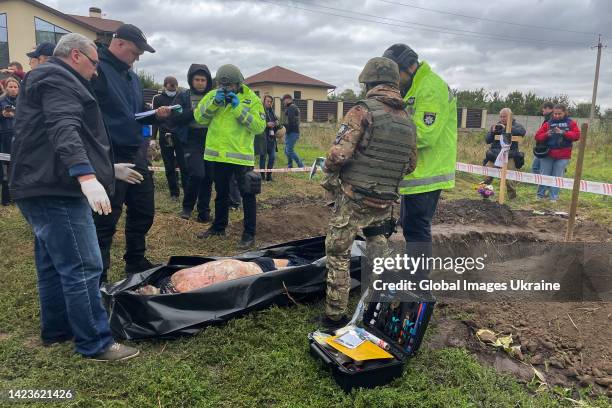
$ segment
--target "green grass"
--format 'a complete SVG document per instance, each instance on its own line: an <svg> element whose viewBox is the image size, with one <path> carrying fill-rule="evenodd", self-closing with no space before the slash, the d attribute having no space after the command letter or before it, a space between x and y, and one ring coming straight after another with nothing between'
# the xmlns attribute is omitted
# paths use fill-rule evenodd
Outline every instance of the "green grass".
<svg viewBox="0 0 612 408"><path fill-rule="evenodd" d="M15 207L0 208L0 389L71 389L77 394L74 400L56 406L93 407L331 407L549 407L573 405L552 391L537 392L478 363L463 349L423 350L418 357L409 361L404 376L387 386L371 390L358 390L347 396L338 388L327 371L309 355L306 334L316 328L310 320L322 312L322 302L280 308L272 307L231 321L224 326L210 327L196 336L169 341L150 341L136 343L143 355L126 363L106 364L90 362L74 354L69 344L48 348L41 347L39 341L38 305L31 232ZM198 223L178 219L179 204L170 201L162 174L156 174L157 211L155 224L148 238L148 253L152 260L160 262L175 254L213 254L220 255L236 253L234 240L197 240L194 235L203 227ZM285 196L317 197L322 193L316 182L308 181L306 175L276 175L276 182L266 185L260 200L264 204ZM329 131L322 135L305 134L297 150L307 164L323 153L324 143L334 135ZM111 279L118 281L122 276L120 257L125 243L121 226L113 246ZM456 190L446 198L474 197L470 180L461 177ZM610 406L608 400L603 397L588 402L597 408ZM589 204L589 214L606 213L598 204ZM281 145L277 168L285 164ZM232 220L239 220L242 215L233 211ZM16 406L1 401L0 406ZM435 331L435 321L428 335Z"/></svg>

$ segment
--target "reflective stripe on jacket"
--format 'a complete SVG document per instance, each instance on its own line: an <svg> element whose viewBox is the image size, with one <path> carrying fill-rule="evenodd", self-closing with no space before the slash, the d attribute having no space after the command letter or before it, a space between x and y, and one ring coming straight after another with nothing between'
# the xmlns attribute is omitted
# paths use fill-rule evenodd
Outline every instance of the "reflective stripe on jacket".
<svg viewBox="0 0 612 408"><path fill-rule="evenodd" d="M411 86L404 98L407 104L407 108L412 112L417 129L417 151L418 161L415 171L405 177L400 183L399 193L403 195L415 194L453 188L455 184L455 174L457 143L457 116L456 99L449 87L438 75L434 73L426 62L421 63L415 75Z"/></svg>

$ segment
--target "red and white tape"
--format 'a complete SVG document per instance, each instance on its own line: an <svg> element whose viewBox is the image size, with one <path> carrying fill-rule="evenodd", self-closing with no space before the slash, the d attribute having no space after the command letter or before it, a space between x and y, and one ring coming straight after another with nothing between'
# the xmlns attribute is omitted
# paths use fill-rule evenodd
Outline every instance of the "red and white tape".
<svg viewBox="0 0 612 408"><path fill-rule="evenodd" d="M271 172L275 173L304 172L309 172L313 169L309 165L308 167L298 168L286 168L264 169L253 169L253 172ZM164 167L151 166L150 165L149 170L154 171L165 171Z"/></svg>
<svg viewBox="0 0 612 408"><path fill-rule="evenodd" d="M548 176L531 173L521 172L513 170L507 170L507 179L524 183L557 187L564 189L573 189L574 180L570 178ZM499 178L501 177L501 169L457 162L456 167L457 171ZM612 184L608 183L580 180L580 191L596 194L612 196Z"/></svg>
<svg viewBox="0 0 612 408"><path fill-rule="evenodd" d="M557 187L564 189L573 189L573 179L568 178L548 176L512 170L507 170L507 179L524 183ZM499 178L501 177L501 169L477 165L458 162L455 167L457 171ZM580 180L580 191L601 195L612 196L612 183L597 182L585 180ZM300 168L255 169L252 171L259 172L289 173L300 172L311 172L312 166ZM0 161L10 161L10 154L0 153ZM153 171L164 171L164 167L149 167Z"/></svg>

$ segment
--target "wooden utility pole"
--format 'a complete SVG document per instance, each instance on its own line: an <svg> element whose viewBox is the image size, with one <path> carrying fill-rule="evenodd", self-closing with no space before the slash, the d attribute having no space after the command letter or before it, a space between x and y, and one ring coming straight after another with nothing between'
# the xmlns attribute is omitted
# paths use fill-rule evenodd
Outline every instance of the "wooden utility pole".
<svg viewBox="0 0 612 408"><path fill-rule="evenodd" d="M599 75L601 58L601 54L603 46L601 42L601 34L599 34L598 41L596 48L598 49L597 54L596 66L594 82L593 88L591 108L589 118L589 125L593 127L593 118L594 120L596 102L598 82L599 80Z"/></svg>
<svg viewBox="0 0 612 408"><path fill-rule="evenodd" d="M573 238L573 233L580 189L580 182L582 174L583 162L587 139L588 127L585 123L581 128L581 135L574 179L572 195L566 233L565 237L565 241L571 241ZM604 47L601 41L601 33L598 38L597 50L597 56L593 89L591 106L589 118L589 125L593 126L595 111L600 67L602 47Z"/></svg>

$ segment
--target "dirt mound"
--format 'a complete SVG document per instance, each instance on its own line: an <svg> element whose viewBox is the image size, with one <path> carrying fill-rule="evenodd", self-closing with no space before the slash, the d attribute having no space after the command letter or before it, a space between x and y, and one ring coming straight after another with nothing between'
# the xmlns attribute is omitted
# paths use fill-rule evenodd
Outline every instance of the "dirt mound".
<svg viewBox="0 0 612 408"><path fill-rule="evenodd" d="M547 383L552 386L570 387L574 384L593 387L593 392L610 394L612 379L612 346L610 342L612 335L612 304L600 302L530 303L512 303L508 302L488 303L449 303L439 302L437 311L443 316L447 314L469 316L461 321L464 325L459 325L457 320L453 320L442 317L436 322L436 333L430 338L428 345L433 348L452 347L466 347L473 352L478 360L494 366L499 371L507 372L514 375L524 382L530 381L534 373L529 364L543 374ZM487 328L499 335L512 335L513 344L520 345L521 353L517 358L512 358L491 346L487 346L476 339L474 332L481 328Z"/></svg>
<svg viewBox="0 0 612 408"><path fill-rule="evenodd" d="M330 209L322 205L312 204L305 204L307 205L280 207L274 206L274 208L261 210L257 216L257 239L260 245L264 245L321 235L325 235L330 214ZM232 224L231 228L242 228L241 222Z"/></svg>
<svg viewBox="0 0 612 408"><path fill-rule="evenodd" d="M516 226L525 226L526 222L525 217L518 216L506 205L500 205L494 201L480 200L461 199L450 201L440 201L433 220L433 224L466 224L483 223L499 225Z"/></svg>

